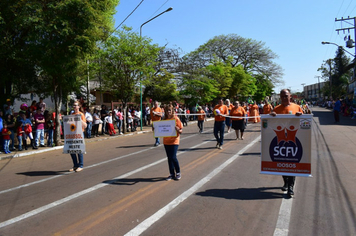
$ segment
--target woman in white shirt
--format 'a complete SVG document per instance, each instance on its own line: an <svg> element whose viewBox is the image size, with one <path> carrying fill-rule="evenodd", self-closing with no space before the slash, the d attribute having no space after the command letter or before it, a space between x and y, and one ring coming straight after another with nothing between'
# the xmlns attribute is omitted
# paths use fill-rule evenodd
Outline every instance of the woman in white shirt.
<svg viewBox="0 0 356 236"><path fill-rule="evenodd" d="M100 122L102 122L100 118L99 112L100 111L95 108L94 110L93 117L93 138L94 136L99 137L99 135L98 131Z"/></svg>

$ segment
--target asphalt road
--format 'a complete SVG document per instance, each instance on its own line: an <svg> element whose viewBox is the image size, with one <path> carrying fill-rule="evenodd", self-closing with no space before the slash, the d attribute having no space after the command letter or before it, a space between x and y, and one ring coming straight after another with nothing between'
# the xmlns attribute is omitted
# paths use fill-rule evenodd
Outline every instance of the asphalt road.
<svg viewBox="0 0 356 236"><path fill-rule="evenodd" d="M178 153L182 176L180 181L164 181L169 174L163 145L155 148L152 132L117 137L87 143L87 153L84 157L84 170L75 174L66 171L73 166L70 157L59 149L0 161L0 235L165 235L344 235L356 235L356 198L355 175L356 163L355 153L356 135L356 121L342 116L340 124L334 124L331 111L323 108L313 108L314 117L312 127L312 178L297 177L294 198L290 199L279 189L283 183L281 176L259 174L260 168L260 124L249 124L244 136L244 140L235 140L235 133L225 133L225 142L222 150L216 149L212 131L213 121L205 122L205 133L199 134L195 122L184 128Z"/></svg>

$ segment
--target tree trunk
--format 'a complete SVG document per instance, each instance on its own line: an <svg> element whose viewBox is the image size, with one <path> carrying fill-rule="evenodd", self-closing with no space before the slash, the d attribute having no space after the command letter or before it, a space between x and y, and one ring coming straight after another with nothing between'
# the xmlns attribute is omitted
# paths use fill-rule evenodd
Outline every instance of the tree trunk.
<svg viewBox="0 0 356 236"><path fill-rule="evenodd" d="M61 131L60 133L61 127L60 118L60 114L62 103L62 92L60 86L59 87L58 85L54 87L54 93L55 111L55 122L56 126L54 133L54 140L55 146L60 146L61 144Z"/></svg>

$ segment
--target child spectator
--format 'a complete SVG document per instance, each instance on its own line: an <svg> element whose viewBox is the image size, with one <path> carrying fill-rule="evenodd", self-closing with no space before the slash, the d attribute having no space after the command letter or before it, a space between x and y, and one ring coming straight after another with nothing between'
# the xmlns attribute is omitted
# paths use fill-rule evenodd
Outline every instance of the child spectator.
<svg viewBox="0 0 356 236"><path fill-rule="evenodd" d="M17 128L17 137L19 145L18 146L18 151L22 151L22 147L23 137L24 132L23 129L22 124L21 122Z"/></svg>
<svg viewBox="0 0 356 236"><path fill-rule="evenodd" d="M108 115L108 116L105 117L105 119L108 131L110 136L114 136L116 134L113 124L112 116L112 112L110 111Z"/></svg>
<svg viewBox="0 0 356 236"><path fill-rule="evenodd" d="M14 116L9 114L4 117L4 121L7 125L9 131L11 131L10 137L11 143L10 141L9 147L10 151L14 151L15 149L14 145L15 137L15 127L16 119L13 117Z"/></svg>
<svg viewBox="0 0 356 236"><path fill-rule="evenodd" d="M4 144L3 147L5 154L8 154L12 152L9 150L10 138L11 131L8 128L6 123L4 123L2 131L3 141Z"/></svg>
<svg viewBox="0 0 356 236"><path fill-rule="evenodd" d="M38 149L35 144L33 137L32 130L32 123L30 119L26 118L26 116L24 112L22 110L20 113L20 117L19 122L21 122L22 130L24 131L23 136L23 144L25 148L26 151L27 149L27 137L29 137L31 141L31 145L33 149Z"/></svg>

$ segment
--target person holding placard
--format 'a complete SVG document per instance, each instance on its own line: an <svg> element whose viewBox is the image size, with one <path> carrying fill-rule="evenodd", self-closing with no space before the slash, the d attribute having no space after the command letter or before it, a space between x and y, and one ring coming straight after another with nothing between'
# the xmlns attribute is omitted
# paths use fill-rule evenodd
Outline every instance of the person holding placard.
<svg viewBox="0 0 356 236"><path fill-rule="evenodd" d="M297 116L299 116L303 114L303 110L300 106L296 104L291 102L291 97L290 93L288 89L282 89L280 93L281 104L275 107L273 111L269 114L275 116L278 114L294 114ZM288 195L290 196L294 195L294 190L293 192L295 181L295 176L282 176L284 181L284 186L280 189L283 191L288 191Z"/></svg>
<svg viewBox="0 0 356 236"><path fill-rule="evenodd" d="M175 115L174 108L172 105L168 105L164 108L165 114L165 120L175 120L175 127L176 133L177 135L173 137L165 137L163 138L163 142L166 152L168 160L168 163L170 175L168 176L166 180L168 181L173 179L177 180L181 179L180 166L177 157L177 152L179 145L180 139L180 135L182 132L183 125L179 118Z"/></svg>
<svg viewBox="0 0 356 236"><path fill-rule="evenodd" d="M69 171L71 172L76 171L74 172L79 172L83 170L83 154L81 153L76 154L72 153L70 154L73 162L73 169L72 167ZM85 116L82 112L79 111L80 107L80 103L79 101L75 101L73 105L74 113L73 111L72 115L80 115L81 117L82 126L83 136L84 138L84 130L86 129L87 125L86 121Z"/></svg>

